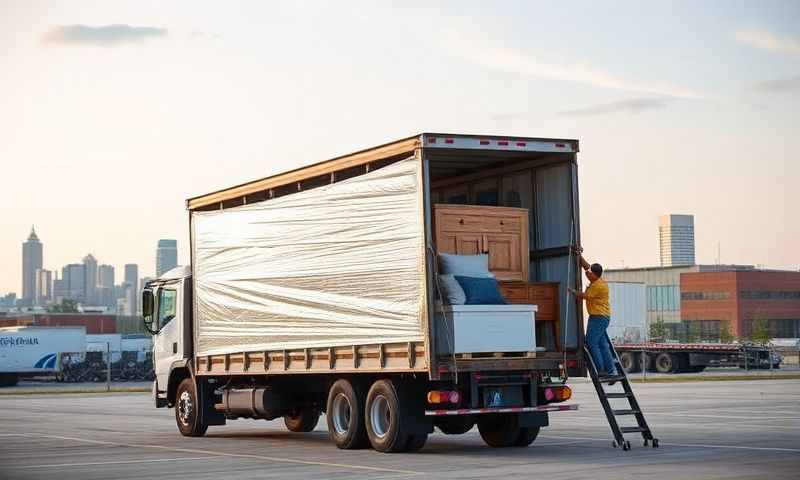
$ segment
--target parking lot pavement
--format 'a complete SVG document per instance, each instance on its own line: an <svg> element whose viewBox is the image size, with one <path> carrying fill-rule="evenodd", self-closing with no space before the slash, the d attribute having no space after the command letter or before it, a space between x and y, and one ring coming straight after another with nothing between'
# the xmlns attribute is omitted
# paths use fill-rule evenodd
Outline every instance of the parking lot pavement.
<svg viewBox="0 0 800 480"><path fill-rule="evenodd" d="M328 441L323 420L315 431L306 435L287 432L280 421L233 421L223 427L211 427L205 438L187 439L176 433L172 410L153 408L148 394L108 394L9 396L0 399L0 478L41 478L78 479L191 477L195 479L283 478L429 478L498 478L525 477L613 479L645 475L651 478L796 478L800 464L800 380L769 380L757 381L673 383L634 385L654 433L662 440L660 449L645 448L630 435L634 448L628 452L612 448L610 432L590 383L576 383L573 401L581 405L580 411L551 414L551 424L530 448L492 449L485 446L475 430L461 436L432 435L424 449L417 454L381 454L370 450L340 451Z"/></svg>

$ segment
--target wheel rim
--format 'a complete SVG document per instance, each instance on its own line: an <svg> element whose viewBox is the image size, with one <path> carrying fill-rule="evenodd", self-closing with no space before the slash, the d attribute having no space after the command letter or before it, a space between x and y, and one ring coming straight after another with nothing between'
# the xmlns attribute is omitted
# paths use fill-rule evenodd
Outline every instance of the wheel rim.
<svg viewBox="0 0 800 480"><path fill-rule="evenodd" d="M672 367L672 362L671 358L667 357L661 357L659 360L659 367L663 370L670 370Z"/></svg>
<svg viewBox="0 0 800 480"><path fill-rule="evenodd" d="M391 413L388 400L382 395L378 395L373 400L370 407L370 421L372 429L375 435L380 438L385 437L391 425Z"/></svg>
<svg viewBox="0 0 800 480"><path fill-rule="evenodd" d="M339 435L345 435L348 433L352 409L349 399L342 392L336 395L333 401L331 415L335 432Z"/></svg>
<svg viewBox="0 0 800 480"><path fill-rule="evenodd" d="M182 424L187 426L190 424L190 420L193 410L193 403L191 395L188 391L183 391L180 396L177 406L178 410L178 416Z"/></svg>

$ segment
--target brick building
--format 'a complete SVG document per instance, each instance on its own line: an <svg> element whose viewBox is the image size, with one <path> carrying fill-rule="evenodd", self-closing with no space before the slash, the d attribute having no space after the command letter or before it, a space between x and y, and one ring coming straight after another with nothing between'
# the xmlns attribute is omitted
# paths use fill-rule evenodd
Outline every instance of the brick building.
<svg viewBox="0 0 800 480"><path fill-rule="evenodd" d="M746 271L696 272L681 273L680 280L681 305L680 312L682 323L690 325L694 322L695 331L700 331L702 338L712 338L718 335L726 323L730 332L737 337L747 337L751 335L753 322L757 320L766 320L770 335L774 338L800 338L800 272L784 271L751 270Z"/></svg>

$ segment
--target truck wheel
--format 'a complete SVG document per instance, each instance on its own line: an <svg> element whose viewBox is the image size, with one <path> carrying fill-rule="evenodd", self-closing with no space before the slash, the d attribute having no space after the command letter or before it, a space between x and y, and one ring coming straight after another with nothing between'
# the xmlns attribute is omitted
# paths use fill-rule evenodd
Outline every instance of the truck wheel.
<svg viewBox="0 0 800 480"><path fill-rule="evenodd" d="M516 441L514 445L520 447L526 447L533 443L539 433L540 429L539 425L534 427L524 427L520 428L520 434Z"/></svg>
<svg viewBox="0 0 800 480"><path fill-rule="evenodd" d="M300 409L292 414L284 416L284 422L288 430L295 432L309 432L313 431L317 424L321 413L313 409Z"/></svg>
<svg viewBox="0 0 800 480"><path fill-rule="evenodd" d="M626 373L635 373L641 371L641 360L639 355L635 353L631 352L624 352L619 355L621 365Z"/></svg>
<svg viewBox="0 0 800 480"><path fill-rule="evenodd" d="M364 397L360 389L356 389L347 379L339 379L331 386L328 396L326 414L326 419L329 435L339 449L352 449L363 448L367 446L367 436L364 419Z"/></svg>
<svg viewBox="0 0 800 480"><path fill-rule="evenodd" d="M176 422L179 430L182 435L190 437L199 437L204 435L208 427L205 423L201 422L199 414L200 410L203 406L197 396L196 389L192 378L185 378L179 385L176 394L175 412Z"/></svg>
<svg viewBox="0 0 800 480"><path fill-rule="evenodd" d="M416 452L423 448L428 438L428 434L420 434L418 435L412 435L408 437L408 441L406 446L405 451L410 452Z"/></svg>
<svg viewBox="0 0 800 480"><path fill-rule="evenodd" d="M402 402L395 385L389 380L377 380L372 386L367 394L366 407L366 428L370 443L375 450L386 453L392 453L404 451L409 441L409 436L405 431L404 425L409 415L408 410L409 406L408 402Z"/></svg>
<svg viewBox="0 0 800 480"><path fill-rule="evenodd" d="M515 446L520 438L522 431L518 423L518 416L515 414L488 414L481 416L477 423L479 432L482 438L487 445L491 447L498 448Z"/></svg>
<svg viewBox="0 0 800 480"><path fill-rule="evenodd" d="M677 364L677 359L672 355L668 353L663 352L658 355L655 360L655 368L658 373L672 373L676 370Z"/></svg>
<svg viewBox="0 0 800 480"><path fill-rule="evenodd" d="M441 417L436 420L435 425L442 433L449 435L457 435L466 433L472 429L475 425L475 420L474 416L468 415L460 415L456 416L447 416Z"/></svg>

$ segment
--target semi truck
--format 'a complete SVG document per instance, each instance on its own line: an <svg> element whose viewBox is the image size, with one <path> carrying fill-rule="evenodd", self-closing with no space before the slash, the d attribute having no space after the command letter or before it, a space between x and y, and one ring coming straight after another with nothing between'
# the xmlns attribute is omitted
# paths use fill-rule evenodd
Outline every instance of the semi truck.
<svg viewBox="0 0 800 480"><path fill-rule="evenodd" d="M53 374L59 371L61 364L60 358L62 354L77 354L82 355L86 348L86 336L85 327L34 327L16 326L0 328L0 386L13 386L18 383L20 376L27 375Z"/></svg>
<svg viewBox="0 0 800 480"><path fill-rule="evenodd" d="M574 410L568 378L585 375L581 306L566 288L581 288L581 277L572 246L580 243L576 140L506 136L425 133L187 200L191 261L148 283L142 294L144 323L154 337L153 401L157 408L174 408L176 425L183 436L203 436L208 428L239 418L272 420L282 418L290 432L311 432L324 413L329 436L339 449L370 447L383 453L420 450L435 427L446 434L463 434L477 425L481 437L491 447L529 446L549 420L548 413ZM439 258L446 251L457 256L488 257L489 277L497 279L512 305L445 305Z"/></svg>

